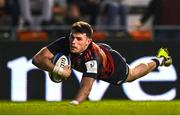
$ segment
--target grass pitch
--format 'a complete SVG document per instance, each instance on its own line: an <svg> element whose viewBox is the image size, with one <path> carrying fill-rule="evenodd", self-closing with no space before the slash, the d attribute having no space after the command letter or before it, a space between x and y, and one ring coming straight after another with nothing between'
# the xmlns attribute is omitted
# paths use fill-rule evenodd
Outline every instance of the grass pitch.
<svg viewBox="0 0 180 116"><path fill-rule="evenodd" d="M72 105L69 104L69 101L52 102L42 101L36 101L20 102L0 101L0 115L4 115L9 114L7 115L12 115L16 114L17 115L21 114L26 115L50 115L48 114L55 115L131 115L135 114L140 115L169 115L180 114L180 101L174 100L176 101L139 101L119 100L101 100L103 101L93 102L86 101L80 105L76 106Z"/></svg>

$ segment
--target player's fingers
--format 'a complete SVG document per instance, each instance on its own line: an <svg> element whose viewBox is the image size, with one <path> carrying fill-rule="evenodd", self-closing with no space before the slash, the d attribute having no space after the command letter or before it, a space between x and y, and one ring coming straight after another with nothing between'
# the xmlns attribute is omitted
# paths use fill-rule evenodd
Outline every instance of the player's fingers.
<svg viewBox="0 0 180 116"><path fill-rule="evenodd" d="M67 65L66 64L63 68L66 70L69 70L70 67Z"/></svg>

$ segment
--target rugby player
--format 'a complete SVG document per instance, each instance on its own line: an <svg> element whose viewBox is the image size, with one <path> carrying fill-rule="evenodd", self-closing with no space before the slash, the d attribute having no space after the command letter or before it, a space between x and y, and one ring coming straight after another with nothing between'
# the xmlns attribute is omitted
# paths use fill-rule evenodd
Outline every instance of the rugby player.
<svg viewBox="0 0 180 116"><path fill-rule="evenodd" d="M70 34L66 36L60 38L56 40L48 45L44 47L35 55L33 57L32 63L39 68L51 72L56 73L62 76L67 80L70 76L73 68L83 73L83 76L81 81L79 90L74 100L69 103L74 104L79 104L85 100L89 94L91 90L93 84L96 79L105 81L115 85L119 85L126 82L131 82L147 74L156 68L160 66L168 66L172 64L172 59L167 50L163 48L159 49L157 56L155 58L143 63L143 62L134 67L130 67L126 62L125 58L121 54L114 50L108 45L104 43L94 43L92 38L93 34L93 29L88 23L81 21L75 22L72 26ZM61 52L67 56L69 56L71 60L71 66L67 65L62 68L55 65L51 62L53 58L58 52Z"/></svg>

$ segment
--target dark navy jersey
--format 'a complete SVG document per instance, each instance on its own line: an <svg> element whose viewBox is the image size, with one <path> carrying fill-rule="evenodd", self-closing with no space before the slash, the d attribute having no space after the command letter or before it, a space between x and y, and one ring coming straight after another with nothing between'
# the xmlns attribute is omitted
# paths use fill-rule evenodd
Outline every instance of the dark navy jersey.
<svg viewBox="0 0 180 116"><path fill-rule="evenodd" d="M120 56L122 55L115 50L113 50L109 45L102 43L97 43L92 42L85 51L79 54L75 54L70 52L70 40L68 36L67 37L63 37L58 39L47 46L47 47L54 55L60 52L66 55L66 56L70 56L71 60L71 67L83 73L83 77L88 77L100 80L103 80L107 82L111 83L115 85L119 85L123 83L126 79L128 74L129 68L124 57Z"/></svg>
<svg viewBox="0 0 180 116"><path fill-rule="evenodd" d="M114 72L114 64L113 59L111 55L107 49L103 45L99 44L99 45L93 42L91 43L90 44L86 50L80 54L74 54L70 52L70 41L68 35L67 37L63 37L58 39L52 43L47 46L47 47L54 55L60 52L64 53L66 55L71 57L71 67L83 73L83 77L89 77L101 80L109 81L108 80Z"/></svg>

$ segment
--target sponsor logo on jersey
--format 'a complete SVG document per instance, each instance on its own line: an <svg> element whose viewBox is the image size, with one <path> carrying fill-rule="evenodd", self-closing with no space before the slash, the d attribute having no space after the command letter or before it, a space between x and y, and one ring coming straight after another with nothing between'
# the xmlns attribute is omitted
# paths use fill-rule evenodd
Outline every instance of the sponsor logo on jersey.
<svg viewBox="0 0 180 116"><path fill-rule="evenodd" d="M87 73L97 73L97 61L96 60L92 60L85 63L87 69Z"/></svg>

